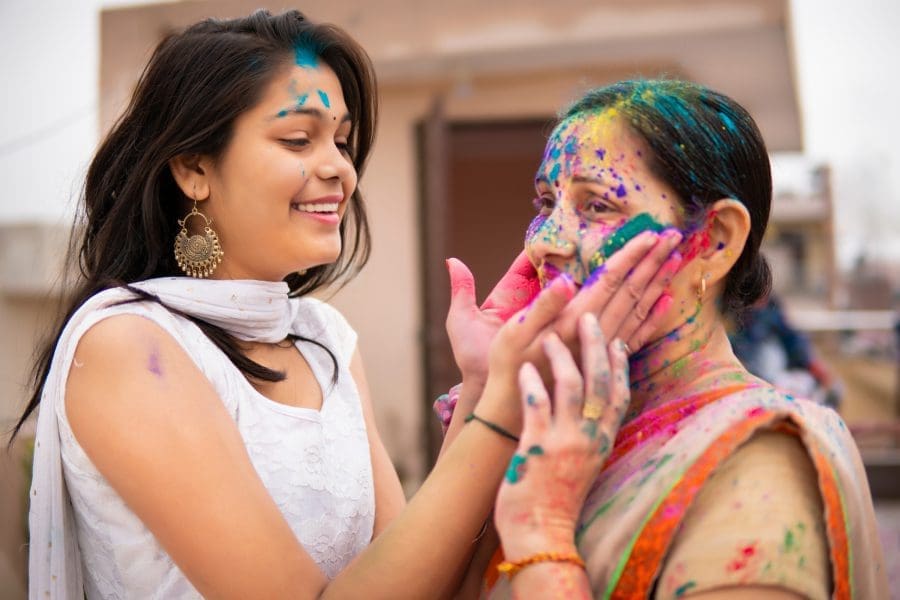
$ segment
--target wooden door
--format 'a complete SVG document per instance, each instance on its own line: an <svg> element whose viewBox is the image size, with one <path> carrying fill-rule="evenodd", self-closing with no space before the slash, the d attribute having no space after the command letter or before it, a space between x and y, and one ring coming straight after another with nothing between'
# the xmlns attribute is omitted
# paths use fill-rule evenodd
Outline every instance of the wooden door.
<svg viewBox="0 0 900 600"><path fill-rule="evenodd" d="M425 350L423 363L427 410L424 424L431 460L435 457L441 441L439 425L430 408L431 401L461 379L452 357L444 325L449 304L449 283L444 262L447 257L457 257L468 265L475 277L480 302L522 249L526 227L534 215L534 179L552 123L552 118L522 121L449 122L444 119L440 103L436 103L427 121L420 126L421 200L422 264Z"/></svg>

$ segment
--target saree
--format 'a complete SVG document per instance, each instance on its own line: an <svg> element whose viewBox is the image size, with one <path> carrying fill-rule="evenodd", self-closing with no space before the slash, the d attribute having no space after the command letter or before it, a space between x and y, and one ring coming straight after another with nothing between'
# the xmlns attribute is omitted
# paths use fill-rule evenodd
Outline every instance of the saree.
<svg viewBox="0 0 900 600"><path fill-rule="evenodd" d="M833 410L791 396L767 386L739 384L676 400L640 414L621 428L611 454L587 496L576 530L575 543L584 559L594 598L652 598L669 549L694 500L717 469L756 433L773 430L798 437L814 468L824 510L823 518L830 568L832 598L888 598L886 581L869 488L859 453L843 421ZM498 551L485 573L482 596L494 599L512 597L509 581L497 578L495 566L503 557Z"/></svg>

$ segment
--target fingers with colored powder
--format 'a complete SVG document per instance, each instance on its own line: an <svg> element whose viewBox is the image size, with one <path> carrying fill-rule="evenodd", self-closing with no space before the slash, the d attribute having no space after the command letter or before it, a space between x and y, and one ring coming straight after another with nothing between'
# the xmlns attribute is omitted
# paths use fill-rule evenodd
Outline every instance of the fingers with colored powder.
<svg viewBox="0 0 900 600"><path fill-rule="evenodd" d="M609 453L629 399L627 360L619 340L607 345L595 315L587 313L578 322L583 377L569 351L555 334L547 334L542 345L553 374L554 384L552 398L534 365L527 363L521 367L518 378L522 401L523 429L517 450L510 462L496 502L495 520L507 561L516 561L539 555L568 556L565 563L531 563L512 579L516 594L534 585L539 589L556 586L560 577L565 575L568 597L590 597L590 586L583 569L579 568L574 540L575 527L586 495Z"/></svg>

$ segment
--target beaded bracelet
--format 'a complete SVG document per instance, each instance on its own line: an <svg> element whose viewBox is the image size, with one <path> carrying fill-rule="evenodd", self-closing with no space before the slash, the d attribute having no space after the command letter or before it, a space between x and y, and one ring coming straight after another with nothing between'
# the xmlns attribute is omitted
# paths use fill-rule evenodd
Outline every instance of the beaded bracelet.
<svg viewBox="0 0 900 600"><path fill-rule="evenodd" d="M517 443L519 442L519 438L507 430L496 424L480 417L473 412L465 417L464 422L468 423L474 420L479 422L500 435Z"/></svg>
<svg viewBox="0 0 900 600"><path fill-rule="evenodd" d="M513 561L503 561L497 567L498 572L510 579L526 566L543 562L564 562L574 564L581 568L585 568L585 562L577 552L570 552L566 553L556 552L539 552L532 555Z"/></svg>

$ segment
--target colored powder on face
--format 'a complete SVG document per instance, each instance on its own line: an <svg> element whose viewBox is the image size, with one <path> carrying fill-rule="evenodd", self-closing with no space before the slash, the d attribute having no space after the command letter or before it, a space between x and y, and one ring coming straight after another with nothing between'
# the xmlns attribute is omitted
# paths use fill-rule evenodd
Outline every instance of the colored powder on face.
<svg viewBox="0 0 900 600"><path fill-rule="evenodd" d="M288 115L289 113L289 111L284 109L277 113L277 117L280 118L282 118Z"/></svg>
<svg viewBox="0 0 900 600"><path fill-rule="evenodd" d="M616 194L617 198L621 198L627 195L627 191L624 185L625 184L620 184L616 189Z"/></svg>
<svg viewBox="0 0 900 600"><path fill-rule="evenodd" d="M605 160L606 150L601 148L602 149L597 149L595 152L598 157L602 160Z"/></svg>
<svg viewBox="0 0 900 600"><path fill-rule="evenodd" d="M325 107L326 108L330 108L330 101L328 97L327 93L322 90L317 90L318 95L322 102Z"/></svg>
<svg viewBox="0 0 900 600"><path fill-rule="evenodd" d="M560 172L561 166L559 162L556 162L553 166L549 174L549 178L551 182L555 182L558 178Z"/></svg>
<svg viewBox="0 0 900 600"><path fill-rule="evenodd" d="M524 477L525 471L525 465L527 460L527 456L515 454L512 457L505 475L505 478L508 483L513 484L518 483Z"/></svg>
<svg viewBox="0 0 900 600"><path fill-rule="evenodd" d="M721 250L726 247L724 242L719 242L717 246L717 250Z"/></svg>
<svg viewBox="0 0 900 600"><path fill-rule="evenodd" d="M298 45L294 47L295 55L295 63L298 67L313 69L318 68L318 57L312 49L304 45Z"/></svg>
<svg viewBox="0 0 900 600"><path fill-rule="evenodd" d="M544 455L544 451L542 447L539 445L534 445L530 447L529 447L527 451L528 455L536 455L534 456Z"/></svg>
<svg viewBox="0 0 900 600"><path fill-rule="evenodd" d="M304 106L308 98L308 93L305 93L297 95L297 106Z"/></svg>
<svg viewBox="0 0 900 600"><path fill-rule="evenodd" d="M598 253L604 260L600 264L625 245L629 241L644 231L650 231L659 232L663 231L666 227L655 220L652 216L647 213L641 213L627 221L607 239L605 243L598 249Z"/></svg>

